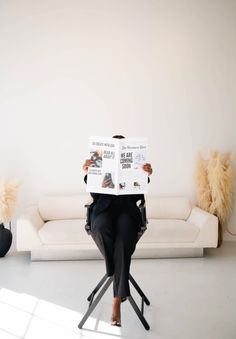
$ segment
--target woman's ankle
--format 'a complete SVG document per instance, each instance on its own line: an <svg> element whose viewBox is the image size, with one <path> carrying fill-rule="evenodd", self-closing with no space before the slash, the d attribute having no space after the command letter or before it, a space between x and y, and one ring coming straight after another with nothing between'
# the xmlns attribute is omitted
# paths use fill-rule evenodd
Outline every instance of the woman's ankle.
<svg viewBox="0 0 236 339"><path fill-rule="evenodd" d="M115 315L120 316L120 310L121 302L121 298L117 297L114 297L113 301L112 310L112 314Z"/></svg>
<svg viewBox="0 0 236 339"><path fill-rule="evenodd" d="M113 299L113 303L117 303L117 304L121 303L122 298L120 297L114 297Z"/></svg>

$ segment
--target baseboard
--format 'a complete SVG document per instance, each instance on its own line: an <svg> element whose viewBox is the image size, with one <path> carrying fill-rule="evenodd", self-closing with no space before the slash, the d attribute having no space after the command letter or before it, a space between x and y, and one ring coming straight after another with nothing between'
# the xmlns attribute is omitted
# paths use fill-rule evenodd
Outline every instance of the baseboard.
<svg viewBox="0 0 236 339"><path fill-rule="evenodd" d="M51 250L45 249L43 250L37 250L31 251L31 261L43 261L50 260L48 261L55 260L90 260L103 259L102 255L101 254L98 249L92 250L61 250L53 249Z"/></svg>
<svg viewBox="0 0 236 339"><path fill-rule="evenodd" d="M43 250L37 250L31 251L31 261L64 260L91 260L102 259L102 256L98 250L88 250L90 251L82 250L49 250L45 249ZM145 259L168 258L193 257L203 257L204 252L202 248L156 248L154 249L136 249L136 250L132 258L135 259Z"/></svg>
<svg viewBox="0 0 236 339"><path fill-rule="evenodd" d="M140 249L134 252L133 258L141 259L142 258L171 258L192 257L203 257L204 253L204 249L202 248L157 248L153 249Z"/></svg>

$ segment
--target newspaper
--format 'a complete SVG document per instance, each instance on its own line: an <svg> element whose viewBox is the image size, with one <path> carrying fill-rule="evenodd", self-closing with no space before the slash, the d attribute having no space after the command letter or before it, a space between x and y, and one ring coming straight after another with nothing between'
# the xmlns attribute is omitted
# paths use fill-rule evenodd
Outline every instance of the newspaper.
<svg viewBox="0 0 236 339"><path fill-rule="evenodd" d="M146 138L131 138L119 139L108 137L101 137L91 136L89 143L90 159L92 162L88 169L87 184L86 191L88 192L110 194L114 195L137 194L143 194L147 192L148 178L147 172L143 171L143 166L146 162L147 140Z"/></svg>

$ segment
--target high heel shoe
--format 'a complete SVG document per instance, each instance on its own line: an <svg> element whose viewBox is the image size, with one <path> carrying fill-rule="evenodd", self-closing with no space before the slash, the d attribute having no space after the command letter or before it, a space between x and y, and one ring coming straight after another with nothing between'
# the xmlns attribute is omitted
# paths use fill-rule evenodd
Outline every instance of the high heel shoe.
<svg viewBox="0 0 236 339"><path fill-rule="evenodd" d="M121 298L119 297L114 297L113 302L112 308L111 325L113 326L117 326L121 327L121 309L120 311Z"/></svg>
<svg viewBox="0 0 236 339"><path fill-rule="evenodd" d="M112 326L116 326L121 327L121 319L117 317L113 316L111 318L111 324Z"/></svg>

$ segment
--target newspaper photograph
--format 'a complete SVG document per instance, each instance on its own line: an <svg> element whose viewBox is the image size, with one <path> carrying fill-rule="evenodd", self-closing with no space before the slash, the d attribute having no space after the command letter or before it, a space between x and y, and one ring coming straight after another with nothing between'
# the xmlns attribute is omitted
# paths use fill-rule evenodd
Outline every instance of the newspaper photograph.
<svg viewBox="0 0 236 339"><path fill-rule="evenodd" d="M101 137L91 136L89 142L89 158L92 162L88 169L87 185L86 190L87 192L111 194L115 195L134 194L142 194L147 193L148 177L147 173L143 170L143 166L146 162L147 142L147 138L131 138L119 139L108 137Z"/></svg>

